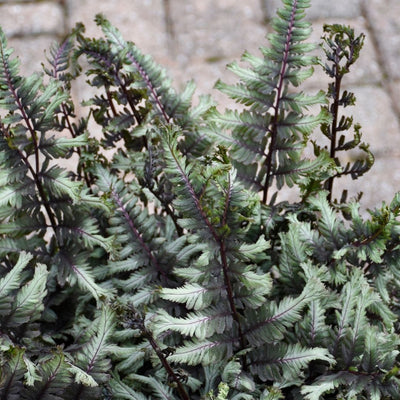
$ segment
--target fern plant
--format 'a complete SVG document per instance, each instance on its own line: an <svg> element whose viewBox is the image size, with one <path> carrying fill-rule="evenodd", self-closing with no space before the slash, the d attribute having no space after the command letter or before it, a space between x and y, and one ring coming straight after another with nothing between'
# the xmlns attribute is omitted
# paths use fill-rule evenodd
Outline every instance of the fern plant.
<svg viewBox="0 0 400 400"><path fill-rule="evenodd" d="M340 168L338 172L327 180L325 187L328 191L328 199L332 202L333 184L335 178L347 175L351 175L352 179L356 179L366 173L373 166L374 158L367 144L361 142L361 128L360 124L354 124L354 132L353 139L346 142L346 137L344 133L339 136L340 132L348 132L353 126L353 118L348 116L339 116L339 109L354 105L356 100L354 93L350 92L346 90L342 92L341 87L344 76L350 72L350 67L355 63L358 58L364 42L365 34L360 34L357 38L352 28L339 25L328 25L324 27L325 35L323 39L325 44L324 51L326 55L327 62L324 66L324 70L333 81L329 86L327 95L331 99L331 103L328 109L332 117L332 121L328 124L325 123L321 125L321 131L329 139L329 152L330 156ZM352 150L356 148L365 153L365 157L361 157L352 164L348 161L345 167L341 167L341 163L337 154L340 152ZM315 148L315 153L319 155L321 148L316 143Z"/></svg>
<svg viewBox="0 0 400 400"><path fill-rule="evenodd" d="M205 95L192 107L195 85L190 81L180 94L174 90L166 72L132 43L125 40L103 15L95 19L104 36L98 39L88 38L80 23L64 41L51 47L44 73L22 78L3 33L0 37L0 162L1 166L0 211L0 399L267 399L399 399L398 251L400 198L371 212L368 220L361 217L357 200L333 202L333 180L349 174L355 179L371 167L373 159L366 145L360 145L367 157L343 168L336 153L358 147L361 129L355 124L355 138L346 142L345 134L352 126L352 118L339 119L339 107L355 104L354 95L342 91L341 80L357 58L364 38L343 25L326 26L325 49L326 63L309 54L314 47L307 42L312 27L303 20L309 0L284 0L260 58L245 52L249 68L229 65L241 81L232 87L219 81L216 86L238 102L241 110L218 112L212 99ZM75 79L83 73L96 95L82 102L88 114L78 121L70 92ZM298 89L320 63L335 81L324 91L309 95ZM297 202L280 201L279 192L285 184L299 194ZM314 147L314 158L306 158L303 151L310 142ZM328 147L318 140L318 127L329 141ZM96 133L88 131L91 120L99 127ZM70 160L68 169L60 166L62 159ZM309 114L308 109L321 107L317 114Z"/></svg>
<svg viewBox="0 0 400 400"><path fill-rule="evenodd" d="M242 59L250 64L249 68L240 67L236 62L227 67L240 78L240 82L233 86L218 82L216 87L233 99L247 107L240 113L236 111L227 111L223 116L215 111L212 121L216 121L218 140L224 142L232 149L231 156L240 178L250 187L262 193L262 203L267 204L273 183L280 189L286 184L291 187L302 175L322 173L330 166L324 153L314 160L304 160L303 151L313 130L322 124L328 124L329 115L323 107L318 115L307 115L307 110L310 106L323 104L327 98L322 91L313 95L292 91L313 74L313 67L317 62L315 57L308 55L314 48L313 44L305 42L311 32L310 24L303 20L305 10L309 5L309 1L286 1L272 24L274 31L269 37L270 47L261 47L263 59L245 52ZM230 133L225 135L225 129L229 129Z"/></svg>

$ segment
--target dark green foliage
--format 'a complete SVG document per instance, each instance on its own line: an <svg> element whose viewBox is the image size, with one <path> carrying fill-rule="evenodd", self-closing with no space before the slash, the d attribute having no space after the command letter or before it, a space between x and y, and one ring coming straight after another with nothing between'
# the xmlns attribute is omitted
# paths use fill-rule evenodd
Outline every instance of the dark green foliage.
<svg viewBox="0 0 400 400"><path fill-rule="evenodd" d="M354 139L344 137L353 124L351 117L339 118L339 107L354 105L354 95L341 89L341 80L358 57L364 39L345 26L326 26L325 49L326 63L308 54L314 47L306 42L312 29L303 19L309 0L284 0L260 58L246 53L243 57L250 67L228 66L241 80L234 86L217 83L218 87L239 103L240 110L219 113L209 97L202 97L193 108L194 83L190 81L180 94L174 90L164 70L119 33L102 15L95 18L104 36L99 39L87 38L81 24L61 44L51 47L43 75L22 77L2 32L0 36L0 399L214 399L312 400L323 399L399 399L399 232L400 196L361 217L358 202L332 202L333 179L346 175L356 178L370 169L373 159L366 145L360 145L360 126L354 125ZM75 78L84 73L96 95L84 101L89 114L77 121L70 93ZM309 95L297 89L320 62L333 80L327 91ZM343 168L337 154L358 147L366 152L366 158ZM281 187L293 188L301 201L293 203L278 201ZM302 153L313 135L315 159L306 159ZM318 127L329 141L328 147L318 140ZM88 132L91 118L98 125L98 132ZM320 106L321 111L310 115L307 109ZM60 166L65 158L69 168Z"/></svg>

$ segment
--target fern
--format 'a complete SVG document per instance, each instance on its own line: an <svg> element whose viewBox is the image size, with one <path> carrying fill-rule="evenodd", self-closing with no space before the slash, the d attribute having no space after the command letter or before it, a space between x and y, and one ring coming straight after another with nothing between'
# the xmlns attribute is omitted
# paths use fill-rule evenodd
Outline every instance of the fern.
<svg viewBox="0 0 400 400"><path fill-rule="evenodd" d="M364 39L342 24L325 27L325 62L309 55L314 46L307 43L312 28L304 20L308 0L284 0L260 58L244 53L248 68L233 62L228 68L240 79L237 85L215 85L239 103L237 109L219 113L210 97L201 97L193 107L194 84L192 80L178 93L164 70L128 40L101 14L95 18L103 36L92 40L80 24L61 43L51 46L43 75L20 76L18 63L0 31L0 398L5 399L211 399L317 399L322 398L399 399L399 224L400 196L363 215L358 202L333 201L332 181L346 174L356 178L370 169L373 159L366 145L362 144L359 125L354 125L354 138L344 137L353 126L353 119L339 117L340 105L353 105L356 98L342 87L342 77L354 66ZM320 63L334 80L326 93L307 94L297 89L313 72L313 66ZM83 73L96 94L85 100L78 121L70 91L75 79ZM337 154L360 147L366 158L343 167ZM283 185L297 189L301 201L293 203L279 200ZM314 133L318 127L330 142L326 148ZM312 143L315 157L304 159L303 150ZM68 169L60 167L60 159L74 160ZM307 109L321 106L321 111L312 116Z"/></svg>
<svg viewBox="0 0 400 400"><path fill-rule="evenodd" d="M363 33L356 38L353 28L337 25L324 25L324 49L328 62L333 65L324 64L324 71L334 80L329 86L328 95L332 100L330 106L326 108L332 116L332 121L330 124L324 123L321 126L322 133L328 138L330 143L329 147L330 157L335 160L336 165L341 167L339 172L327 180L325 187L328 191L328 201L332 200L333 183L334 178L346 175L350 175L354 180L366 173L373 166L374 158L368 147L365 143L361 143L361 126L358 124L354 124L354 139L346 141L344 133L339 136L340 132L349 131L353 124L353 117L340 116L339 111L339 107L345 107L354 105L356 100L354 94L345 90L342 94L341 86L343 78L350 71L350 67L355 63L358 58L364 42L365 35ZM358 147L365 155L364 159L359 159L352 165L349 163L343 168L338 156L338 152L351 150ZM320 152L321 148L315 145L316 154Z"/></svg>
<svg viewBox="0 0 400 400"><path fill-rule="evenodd" d="M279 189L286 183L290 187L302 177L315 173L319 169L327 169L323 156L315 160L302 160L302 152L309 136L316 127L330 119L324 109L317 116L305 115L307 108L313 105L324 103L325 99L322 92L312 96L301 93L295 94L289 91L290 86L297 87L301 82L312 74L312 66L317 62L313 57L306 54L314 48L310 44L304 43L311 31L309 24L303 21L304 11L309 5L309 1L284 1L284 8L280 10L273 26L275 33L268 36L271 48L261 47L263 58L258 58L245 52L243 59L251 65L248 69L240 67L235 62L227 67L240 78L241 82L234 87L218 82L216 87L238 102L248 107L240 113L236 111L227 111L225 115L220 115L215 109L209 119L216 124L216 131L231 130L231 137L218 135L218 139L227 144L231 149L231 154L241 180L262 193L263 203L267 203L269 191L274 181Z"/></svg>

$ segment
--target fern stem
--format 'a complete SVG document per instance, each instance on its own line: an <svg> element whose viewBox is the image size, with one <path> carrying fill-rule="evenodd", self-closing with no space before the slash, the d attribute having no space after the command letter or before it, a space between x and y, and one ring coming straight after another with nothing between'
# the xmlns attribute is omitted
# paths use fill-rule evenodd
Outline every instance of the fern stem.
<svg viewBox="0 0 400 400"><path fill-rule="evenodd" d="M386 218L386 219L383 223L374 233L367 237L361 240L357 240L351 243L352 246L359 247L368 245L372 242L376 240L380 235L384 233L388 226L390 222L390 218ZM398 206L390 210L392 214L396 215L397 216L399 212L400 206Z"/></svg>
<svg viewBox="0 0 400 400"><path fill-rule="evenodd" d="M237 324L241 350L245 348L245 339L241 327L240 317L235 305L233 290L229 275L229 268L227 256L225 240L222 236L220 236L212 224L204 211L193 187L189 179L175 154L174 150L169 143L170 149L170 153L173 157L180 174L185 183L185 184L188 189L196 208L201 216L216 243L218 244L220 251L221 263L228 300L232 316ZM229 188L225 200L224 212L222 222L222 226L226 225L227 214L230 202L231 184L229 177ZM245 366L246 362L244 361L243 365Z"/></svg>
<svg viewBox="0 0 400 400"><path fill-rule="evenodd" d="M3 49L1 46L1 54L3 62L4 69L6 76L8 89L9 89L19 110L29 132L32 138L33 143L34 147L35 159L35 164L36 176L39 172L40 165L39 162L39 152L36 133L34 129L22 103L21 102L19 97L15 89L11 79L11 74L9 70L8 64L5 59Z"/></svg>
<svg viewBox="0 0 400 400"><path fill-rule="evenodd" d="M340 102L340 96L341 82L343 75L340 74L339 69L339 54L338 54L341 49L338 47L336 51L336 56L335 63L336 67L335 76L335 86L334 101L330 111L332 115L331 135L330 140L330 156L332 160L335 160L336 152L336 146L338 127L338 118ZM333 187L334 175L328 179L328 194L327 198L330 204L332 200L332 195Z"/></svg>
<svg viewBox="0 0 400 400"><path fill-rule="evenodd" d="M116 81L119 85L130 107L138 125L142 124L143 120L140 114L137 110L133 101L132 100L126 85L121 79L119 76L117 71L116 70L114 76ZM113 112L114 116L117 116L118 114L116 110L110 93L108 89L106 89L107 99ZM143 147L147 149L148 146L146 137L143 137Z"/></svg>
<svg viewBox="0 0 400 400"><path fill-rule="evenodd" d="M278 125L281 97L284 84L284 79L288 63L288 58L291 46L292 35L295 23L295 18L297 7L297 0L293 1L291 15L287 32L284 53L283 53L281 69L279 74L279 78L276 89L276 98L274 107L274 115L272 123L272 127L270 130L271 137L267 157L264 164L267 170L263 192L263 203L266 204L269 190L272 170L272 164L273 156L276 150L276 144L278 132Z"/></svg>
<svg viewBox="0 0 400 400"><path fill-rule="evenodd" d="M65 119L67 126L68 131L70 132L72 137L75 139L76 135L70 120L70 116L67 110L65 103L61 103L61 109ZM91 181L90 178L89 173L85 172L88 170L85 163L83 163L83 178L85 182L87 187L90 189L91 185ZM82 158L82 154L81 149L77 146L76 151L81 161ZM79 174L79 178L81 181L82 177L82 174Z"/></svg>
<svg viewBox="0 0 400 400"><path fill-rule="evenodd" d="M168 362L165 356L153 337L152 333L145 328L143 328L143 333L146 338L155 352L160 361L162 365L166 371L171 381L177 385L177 389L182 400L191 400L185 389L183 385Z"/></svg>
<svg viewBox="0 0 400 400"><path fill-rule="evenodd" d="M46 393L51 386L51 384L57 376L57 374L61 368L62 362L63 360L60 356L59 361L59 363L58 364L54 370L48 377L46 382L40 390L36 396L36 399L39 400L43 398L46 398Z"/></svg>
<svg viewBox="0 0 400 400"><path fill-rule="evenodd" d="M19 149L17 147L17 151L22 160L30 172L37 188L43 205L44 206L54 232L56 235L56 229L57 223L53 213L48 203L47 197L39 177L36 173L34 169L29 161L27 156ZM4 129L4 136L10 137L6 129ZM1 122L0 125L3 129L3 125Z"/></svg>
<svg viewBox="0 0 400 400"><path fill-rule="evenodd" d="M141 125L143 121L142 117L141 116L137 110L133 101L132 100L130 95L125 83L121 81L118 75L117 74L118 81L123 92L134 115L138 125Z"/></svg>
<svg viewBox="0 0 400 400"><path fill-rule="evenodd" d="M52 77L57 80L60 80L58 67L60 59L64 53L65 49L70 42L70 38L67 38L60 46L54 59L52 63L54 68L52 72ZM61 110L66 122L67 128L73 138L75 138L76 134L71 123L70 119L70 115L66 107L65 101L61 105ZM87 168L83 163L83 178L85 181L88 188L90 189L91 184L89 176L86 172ZM79 156L79 159L81 159L81 151L78 146L76 150ZM79 179L82 179L82 176L79 176Z"/></svg>
<svg viewBox="0 0 400 400"><path fill-rule="evenodd" d="M222 241L219 243L220 247L221 260L225 286L232 316L237 325L240 347L241 350L245 349L246 345L245 337L242 330L241 326L240 317L235 305L234 298L233 290L229 276L229 269L226 252L226 248L225 241ZM246 369L247 365L246 354L241 357L243 368Z"/></svg>
<svg viewBox="0 0 400 400"><path fill-rule="evenodd" d="M159 200L162 205L163 208L166 213L171 219L174 224L176 231L178 236L181 237L184 233L183 229L179 226L178 221L178 219L173 209L174 208L171 208L170 204L165 201L160 194L155 191L153 187L148 187L148 188L153 195Z"/></svg>
<svg viewBox="0 0 400 400"><path fill-rule="evenodd" d="M14 381L17 381L18 379L17 375L19 364L22 364L22 357L19 357L18 363L15 367L11 375L8 379L7 385L3 388L2 396L0 400L7 400L9 399L9 395L15 383Z"/></svg>
<svg viewBox="0 0 400 400"><path fill-rule="evenodd" d="M1 56L5 73L6 73L7 85L14 99L17 106L21 113L22 117L26 124L26 126L32 138L34 149L35 167L33 168L27 157L19 149L18 151L24 162L30 171L34 180L44 207L49 218L55 234L56 234L56 228L57 224L53 213L48 203L48 199L41 181L39 174L40 167L39 158L39 151L36 133L15 89L11 79L11 75L5 57L2 46L0 46Z"/></svg>
<svg viewBox="0 0 400 400"><path fill-rule="evenodd" d="M229 274L229 269L227 257L226 246L225 240L221 237L218 242L219 242L221 258L222 265L225 285L232 315L233 318L237 324L238 328L238 332L240 344L240 348L243 350L246 346L246 342L242 330L241 326L240 317L235 305L234 298L233 290L230 279ZM231 199L231 176L229 175L228 191L226 193L224 212L222 222L222 226L225 226L227 223L227 219L229 207ZM246 368L247 361L246 360L246 355L242 355L242 361L243 367Z"/></svg>
<svg viewBox="0 0 400 400"><path fill-rule="evenodd" d="M118 114L115 108L114 101L113 103L112 97L110 92L109 87L105 87L105 90L107 98L108 103L113 114L116 117Z"/></svg>

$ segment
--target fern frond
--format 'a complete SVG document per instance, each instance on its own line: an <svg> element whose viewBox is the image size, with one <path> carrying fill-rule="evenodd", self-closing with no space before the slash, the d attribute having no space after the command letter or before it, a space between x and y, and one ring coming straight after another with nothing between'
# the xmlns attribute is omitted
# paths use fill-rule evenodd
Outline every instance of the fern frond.
<svg viewBox="0 0 400 400"><path fill-rule="evenodd" d="M87 132L83 134L79 135L72 138L58 137L48 137L43 134L40 140L39 147L44 155L50 159L53 158L60 158L65 157L66 159L74 148L82 147L88 144L88 137Z"/></svg>
<svg viewBox="0 0 400 400"><path fill-rule="evenodd" d="M103 288L97 284L92 268L86 263L78 258L72 259L70 254L60 253L58 259L64 267L64 269L66 265L73 274L69 275L77 280L71 279L73 283L77 282L80 287L85 291L89 292L97 301L108 298L113 294L108 290Z"/></svg>
<svg viewBox="0 0 400 400"><path fill-rule="evenodd" d="M37 372L40 377L40 381L36 382L33 388L29 388L25 396L26 399L35 399L39 397L45 399L50 398L56 400L62 400L65 393L65 388L73 383L72 377L68 369L69 365L66 361L65 356L62 352L58 351L50 356L46 356L37 363Z"/></svg>
<svg viewBox="0 0 400 400"><path fill-rule="evenodd" d="M43 300L47 292L46 288L48 271L45 265L39 264L35 267L35 272L32 280L30 281L17 292L11 312L11 317L9 320L8 325L13 326L17 326L29 321L33 321L39 317L44 308Z"/></svg>
<svg viewBox="0 0 400 400"><path fill-rule="evenodd" d="M307 400L319 400L323 394L331 391L341 385L346 383L346 379L343 373L338 373L336 374L327 376L319 380L318 384L312 385L304 385L301 392Z"/></svg>
<svg viewBox="0 0 400 400"><path fill-rule="evenodd" d="M333 365L334 359L325 348L304 348L298 345L282 346L277 345L273 346L269 345L264 347L262 354L255 355L251 365L252 372L260 377L264 381L272 381L284 384L287 382L295 383L303 373L302 371L306 368L311 361L321 360Z"/></svg>
<svg viewBox="0 0 400 400"><path fill-rule="evenodd" d="M106 374L110 364L109 355L109 350L107 347L115 328L115 316L113 311L107 306L103 306L100 315L86 333L87 342L85 343L81 352L77 354L77 369L71 365L70 370L75 376L75 380L77 383L77 394L83 394L88 386L95 386L108 380L109 378Z"/></svg>
<svg viewBox="0 0 400 400"><path fill-rule="evenodd" d="M23 357L25 350L17 347L10 347L1 361L0 366L0 395L4 398L15 400L20 399L23 391L23 378L26 371L26 368Z"/></svg>
<svg viewBox="0 0 400 400"><path fill-rule="evenodd" d="M74 365L70 365L68 369L70 373L74 376L74 381L76 384L83 385L89 387L97 387L98 383L93 379L93 377L86 372Z"/></svg>
<svg viewBox="0 0 400 400"><path fill-rule="evenodd" d="M75 40L78 35L82 34L84 28L82 24L77 24L75 28L72 33L68 35L59 43L53 43L49 50L50 55L46 57L47 61L51 68L50 70L45 66L43 66L44 72L51 77L63 82L67 85L67 89L69 89L69 82L72 76L67 72L70 66L71 62L71 55L74 48L74 44Z"/></svg>
<svg viewBox="0 0 400 400"><path fill-rule="evenodd" d="M361 274L359 270L355 270L351 276L350 280L343 288L341 296L341 313L337 312L338 326L335 338L333 353L337 353L340 342L342 356L346 365L351 365L354 358L358 358L364 351L364 340L369 328L367 324L366 313L369 306L375 302L381 301L376 292L372 291L369 285L365 279Z"/></svg>
<svg viewBox="0 0 400 400"><path fill-rule="evenodd" d="M243 372L240 363L237 361L233 360L228 362L224 369L221 377L223 381L227 383L229 387L235 390L240 391L252 393L254 392L256 387L255 383L249 374Z"/></svg>
<svg viewBox="0 0 400 400"><path fill-rule="evenodd" d="M154 323L157 329L156 334L169 330L178 332L185 336L194 337L203 340L215 334L221 334L228 330L230 330L233 322L231 312L224 309L219 309L215 307L207 307L207 313L196 312L187 314L184 318L175 318L166 313L161 310L157 313Z"/></svg>
<svg viewBox="0 0 400 400"><path fill-rule="evenodd" d="M313 49L313 45L304 42L311 33L310 25L303 21L305 8L309 6L309 0L292 2L284 2L284 6L279 12L273 23L274 33L268 36L270 48L262 47L263 58L257 58L246 52L242 59L250 64L249 68L239 67L236 62L227 67L240 78L240 83L234 86L217 83L216 87L238 102L248 107L240 113L227 111L224 116L215 111L209 114L210 120L218 126L213 131L218 139L229 145L235 166L238 170L238 175L248 186L263 192L263 202L266 203L269 189L275 179L280 189L285 182L290 187L301 178L314 173L324 164L326 169L329 163L325 156L317 162L310 162L301 158L305 142L314 129L330 119L325 109L316 115L306 115L305 110L313 105L325 103L326 99L323 91L311 96L301 93L294 93L289 90L290 86L297 86L313 73L312 65L316 63L316 58L306 55ZM230 134L223 133L226 129L231 130Z"/></svg>
<svg viewBox="0 0 400 400"><path fill-rule="evenodd" d="M10 293L12 291L20 287L21 281L21 276L22 272L27 266L29 262L33 258L32 255L25 252L21 252L19 256L18 260L14 267L3 277L0 280L0 298L2 299L7 297Z"/></svg>
<svg viewBox="0 0 400 400"><path fill-rule="evenodd" d="M309 199L310 203L322 214L318 222L318 228L320 232L331 244L334 248L339 248L343 246L348 239L343 229L343 225L338 221L338 216L333 209L329 204L322 192L319 196Z"/></svg>
<svg viewBox="0 0 400 400"><path fill-rule="evenodd" d="M155 222L152 216L149 216L145 210L138 206L138 199L133 192L128 190L123 182L118 179L103 168L98 167L95 174L98 178L97 184L100 190L108 194L117 212L110 222L113 227L109 229L113 234L118 235L120 242L125 244L121 258L125 258L132 253L143 253L143 264L153 263L155 268L158 266L158 262L147 240L154 235ZM121 223L124 228L125 235L121 237ZM125 237L128 234L130 237L128 241Z"/></svg>
<svg viewBox="0 0 400 400"><path fill-rule="evenodd" d="M132 379L136 380L140 384L148 386L153 396L157 397L157 398L166 400L175 399L175 397L173 396L171 388L166 385L161 383L159 380L152 377L148 377L136 374L132 374Z"/></svg>
<svg viewBox="0 0 400 400"><path fill-rule="evenodd" d="M247 338L252 345L257 346L263 345L266 342L271 343L277 340L282 340L284 336L286 329L292 325L301 318L301 311L310 301L317 300L324 292L322 285L316 280L310 280L306 285L300 295L296 298L286 297L278 304L272 302L260 309L249 312L247 326L245 333ZM254 325L249 321L260 321Z"/></svg>
<svg viewBox="0 0 400 400"><path fill-rule="evenodd" d="M191 342L185 342L183 346L177 348L175 353L170 356L169 360L174 362L187 364L190 365L196 365L201 364L206 365L218 362L232 356L232 342L228 339L220 338L219 340L211 341L200 341L194 340Z"/></svg>
<svg viewBox="0 0 400 400"><path fill-rule="evenodd" d="M191 153L198 154L196 147L203 149L209 147L209 140L200 133L199 119L213 104L210 97L202 96L197 107L191 109L191 104L195 86L192 80L188 83L181 94L177 94L173 88L165 70L156 64L150 56L145 56L133 43L125 41L119 31L114 27L101 15L97 15L96 20L110 44L114 54L118 54L123 63L123 71L126 73L136 73L140 78L136 83L142 88L146 90L153 109L152 112L154 116L160 117L166 124L174 122L185 132L185 142L183 146L185 153Z"/></svg>
<svg viewBox="0 0 400 400"><path fill-rule="evenodd" d="M146 396L139 392L134 390L124 383L119 379L116 377L114 375L110 382L110 386L113 392L114 396L115 396L120 399L127 400L145 400L149 399Z"/></svg>
<svg viewBox="0 0 400 400"><path fill-rule="evenodd" d="M214 298L220 296L223 287L205 288L200 285L195 283L191 284L188 283L181 287L173 289L165 288L161 289L161 297L174 302L186 304L186 308L199 311L210 306Z"/></svg>
<svg viewBox="0 0 400 400"><path fill-rule="evenodd" d="M61 197L64 195L66 195L72 199L72 201L77 202L79 199L79 195L81 187L81 184L78 182L71 181L67 175L67 172L61 168L54 166L41 172L40 176L43 180L44 186L57 197Z"/></svg>

